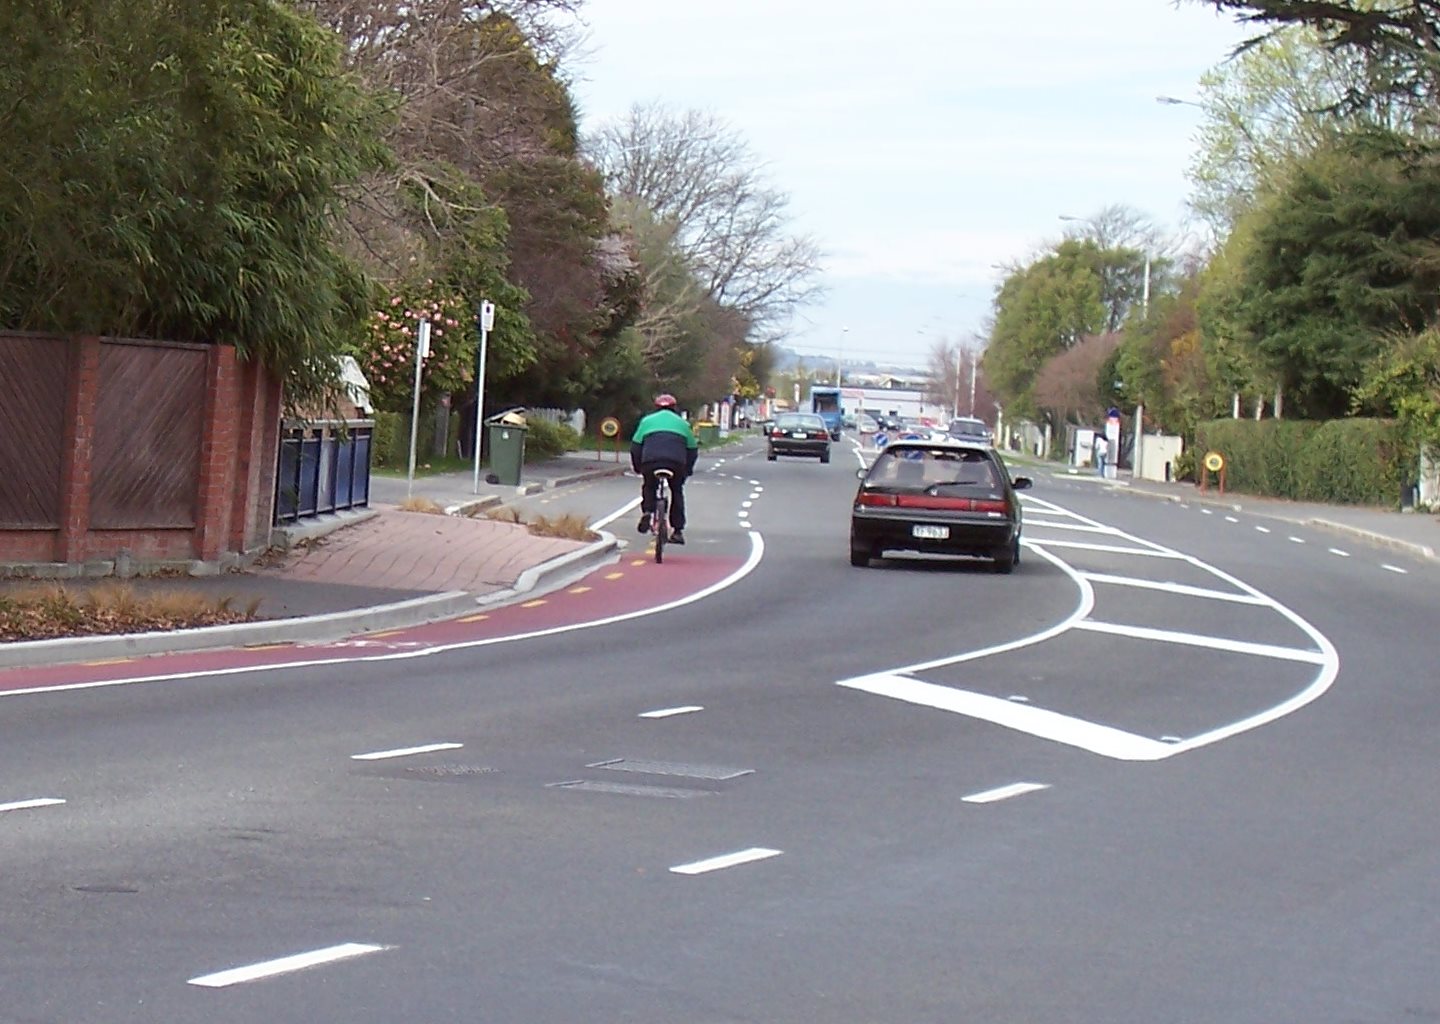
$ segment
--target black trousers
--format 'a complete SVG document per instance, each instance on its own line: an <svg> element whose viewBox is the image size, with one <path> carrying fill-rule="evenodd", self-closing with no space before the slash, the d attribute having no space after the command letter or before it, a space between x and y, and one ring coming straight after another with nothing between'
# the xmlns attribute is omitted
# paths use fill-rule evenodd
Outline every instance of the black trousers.
<svg viewBox="0 0 1440 1024"><path fill-rule="evenodd" d="M683 473L672 471L670 490L669 526L672 530L683 531L686 521ZM654 468L644 468L643 473L642 495L641 512L648 515L654 512L656 498L657 482Z"/></svg>

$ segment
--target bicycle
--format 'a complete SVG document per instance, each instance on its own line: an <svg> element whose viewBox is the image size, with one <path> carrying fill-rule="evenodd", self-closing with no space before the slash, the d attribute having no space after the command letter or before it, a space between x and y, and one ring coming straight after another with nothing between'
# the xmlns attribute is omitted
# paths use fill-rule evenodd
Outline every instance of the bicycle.
<svg viewBox="0 0 1440 1024"><path fill-rule="evenodd" d="M670 482L673 476L673 471L666 469L655 470L656 486L656 495L652 521L654 533L655 563L663 564L663 551L669 538L669 524Z"/></svg>

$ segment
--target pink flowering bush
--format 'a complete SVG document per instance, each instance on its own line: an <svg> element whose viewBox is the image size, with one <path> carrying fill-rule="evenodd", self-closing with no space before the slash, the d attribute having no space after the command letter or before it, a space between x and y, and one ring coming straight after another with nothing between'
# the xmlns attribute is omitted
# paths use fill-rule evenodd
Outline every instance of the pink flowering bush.
<svg viewBox="0 0 1440 1024"><path fill-rule="evenodd" d="M375 407L383 411L409 413L413 400L415 353L421 319L431 322L430 355L425 361L421 377L422 401L428 405L441 396L462 390L474 381L478 339L473 315L463 296L438 286L432 279L411 288L395 290L370 317L362 351L356 356L367 378Z"/></svg>

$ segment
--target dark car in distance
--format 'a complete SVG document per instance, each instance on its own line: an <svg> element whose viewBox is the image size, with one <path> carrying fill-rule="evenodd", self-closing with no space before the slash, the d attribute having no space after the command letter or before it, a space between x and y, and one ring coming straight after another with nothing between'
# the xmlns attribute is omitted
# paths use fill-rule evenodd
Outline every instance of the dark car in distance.
<svg viewBox="0 0 1440 1024"><path fill-rule="evenodd" d="M816 457L823 463L830 462L830 450L831 436L828 426L821 415L809 413L786 413L778 416L770 426L767 437L767 459L774 462L779 455L794 455Z"/></svg>
<svg viewBox="0 0 1440 1024"><path fill-rule="evenodd" d="M969 416L952 418L946 432L949 436L958 440L989 444L993 442L993 434L988 425L981 419Z"/></svg>
<svg viewBox="0 0 1440 1024"><path fill-rule="evenodd" d="M852 509L850 559L852 566L863 567L888 550L987 558L996 572L1009 573L1019 563L1022 514L1016 491L1029 488L1033 482L1024 476L1011 479L1002 458L987 444L948 440L896 441L887 446L867 471L863 469Z"/></svg>

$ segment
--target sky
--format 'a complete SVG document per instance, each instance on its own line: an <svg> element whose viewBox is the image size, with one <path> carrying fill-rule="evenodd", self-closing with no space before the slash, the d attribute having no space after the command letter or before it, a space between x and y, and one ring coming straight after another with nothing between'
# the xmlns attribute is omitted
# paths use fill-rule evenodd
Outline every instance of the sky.
<svg viewBox="0 0 1440 1024"><path fill-rule="evenodd" d="M1149 217L1169 236L1199 235L1186 206L1200 110L1192 105L1161 105L1157 95L1197 100L1199 78L1253 32L1204 4L1156 0L903 0L892 5L840 0L587 0L580 17L588 34L582 59L570 68L584 133L622 115L635 103L659 102L678 112L697 108L719 116L746 142L774 186L790 196L791 231L811 236L823 252L822 297L795 315L783 343L814 358L870 359L923 368L936 341L969 343L983 337L1003 265L1024 264L1064 235L1063 217L1086 218L1119 203Z"/></svg>

